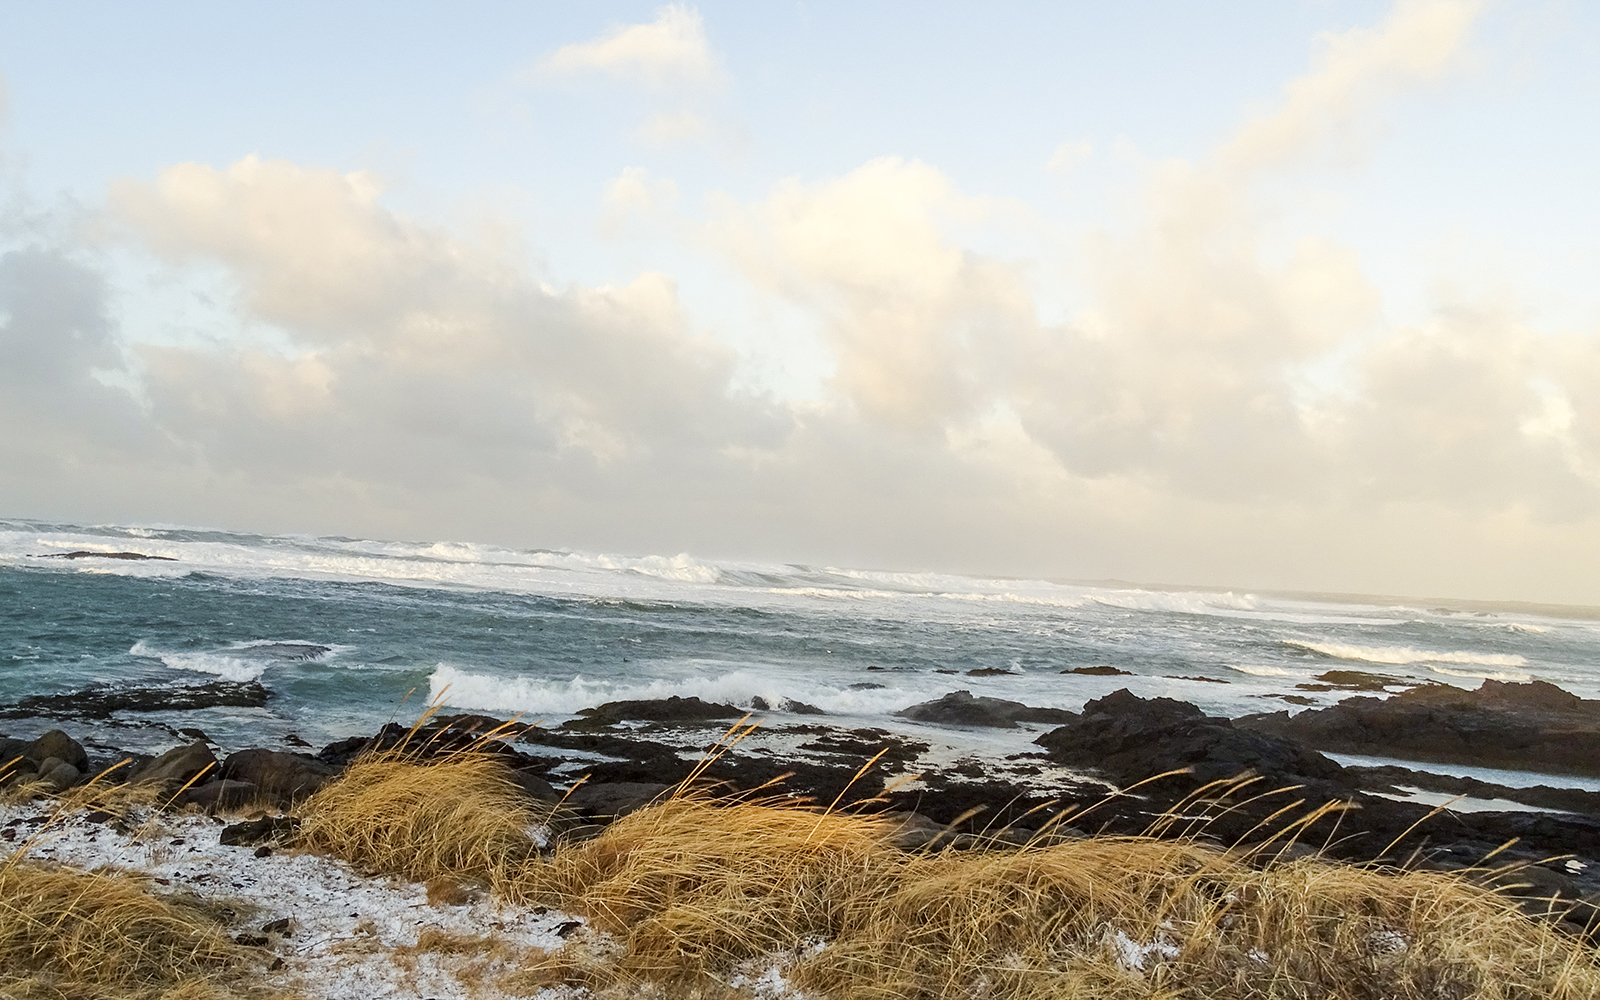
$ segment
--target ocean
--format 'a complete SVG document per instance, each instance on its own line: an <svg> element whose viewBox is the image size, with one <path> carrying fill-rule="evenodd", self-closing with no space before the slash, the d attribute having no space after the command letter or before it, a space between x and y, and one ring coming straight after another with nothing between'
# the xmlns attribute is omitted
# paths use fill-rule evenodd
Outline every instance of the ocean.
<svg viewBox="0 0 1600 1000"><path fill-rule="evenodd" d="M0 730L22 738L55 724L120 748L148 752L174 745L178 728L197 727L222 747L317 745L412 718L428 704L555 724L604 701L684 695L735 705L805 703L840 725L917 733L961 753L998 754L1023 750L1040 728L980 733L916 725L891 713L956 690L1071 710L1123 686L1140 695L1178 698L1225 716L1333 704L1351 692L1319 689L1318 675L1340 668L1476 688L1483 678L1547 680L1588 699L1600 696L1600 609L1213 591L707 560L685 555L623 556L451 542L412 542L0 520L0 702L105 684L149 687L191 685L217 679L257 680L272 693L267 707L120 715L99 723L0 719ZM1062 672L1097 665L1127 672L1113 677ZM160 559L66 557L82 553L135 553Z"/></svg>

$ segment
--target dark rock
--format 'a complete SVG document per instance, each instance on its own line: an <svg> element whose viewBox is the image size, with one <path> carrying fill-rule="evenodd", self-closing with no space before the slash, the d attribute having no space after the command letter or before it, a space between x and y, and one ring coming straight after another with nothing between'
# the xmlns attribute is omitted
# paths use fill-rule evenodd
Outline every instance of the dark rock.
<svg viewBox="0 0 1600 1000"><path fill-rule="evenodd" d="M1338 781L1342 769L1335 762L1290 742L1234 728L1227 719L1206 716L1192 704L1165 698L1143 699L1124 689L1087 703L1080 718L1034 740L1046 749L1052 761L1096 770L1125 786L1167 771L1190 768L1193 782L1202 784L1252 771L1271 782L1292 783L1307 777Z"/></svg>
<svg viewBox="0 0 1600 1000"><path fill-rule="evenodd" d="M563 808L582 815L594 817L616 818L638 810L665 796L672 785L642 782L625 782L603 783L584 782L568 792L562 802Z"/></svg>
<svg viewBox="0 0 1600 1000"><path fill-rule="evenodd" d="M222 779L188 788L183 795L184 803L198 806L209 812L227 809L240 809L246 807L259 797L259 789L250 782Z"/></svg>
<svg viewBox="0 0 1600 1000"><path fill-rule="evenodd" d="M557 936L564 939L568 937L583 926L581 921L573 920L562 922L555 927L553 931Z"/></svg>
<svg viewBox="0 0 1600 1000"><path fill-rule="evenodd" d="M292 936L293 920L289 917L283 917L266 923L260 928L261 932L269 934L279 934L285 936Z"/></svg>
<svg viewBox="0 0 1600 1000"><path fill-rule="evenodd" d="M532 798L546 802L556 802L561 796L549 782L528 770L512 770L511 775L514 781Z"/></svg>
<svg viewBox="0 0 1600 1000"><path fill-rule="evenodd" d="M563 729L584 730L608 727L624 721L645 721L661 724L693 724L716 720L738 719L747 713L731 705L707 703L696 697L685 698L675 696L665 699L639 700L611 702L579 713L583 718L566 722Z"/></svg>
<svg viewBox="0 0 1600 1000"><path fill-rule="evenodd" d="M253 856L257 858L263 858L271 856L273 853L272 847L265 845L261 845L253 852Z"/></svg>
<svg viewBox="0 0 1600 1000"><path fill-rule="evenodd" d="M1231 682L1224 679L1199 676L1166 675L1167 679L1172 679L1201 682L1210 683L1227 684Z"/></svg>
<svg viewBox="0 0 1600 1000"><path fill-rule="evenodd" d="M82 772L71 764L63 761L58 761L48 767L41 765L40 775L41 779L49 783L55 791L60 792L72 787L81 779Z"/></svg>
<svg viewBox="0 0 1600 1000"><path fill-rule="evenodd" d="M1035 708L1018 702L988 697L974 697L969 691L961 690L946 694L937 700L916 704L894 714L913 721L946 725L1011 728L1022 722L1065 723L1078 719L1077 714L1061 709Z"/></svg>
<svg viewBox="0 0 1600 1000"><path fill-rule="evenodd" d="M234 935L234 939L235 943L247 947L264 947L268 945L269 939L262 935L245 932Z"/></svg>
<svg viewBox="0 0 1600 1000"><path fill-rule="evenodd" d="M177 730L180 735L187 736L194 740L210 744L215 742L204 731L196 727L181 727Z"/></svg>
<svg viewBox="0 0 1600 1000"><path fill-rule="evenodd" d="M1123 670L1107 665L1096 665L1098 666L1079 667L1062 670L1060 674L1071 674L1091 676L1131 676L1132 672Z"/></svg>
<svg viewBox="0 0 1600 1000"><path fill-rule="evenodd" d="M219 763L204 742L197 742L192 744L177 747L162 754L134 769L128 778L129 783L154 783L175 787L182 786L203 775L215 775Z"/></svg>
<svg viewBox="0 0 1600 1000"><path fill-rule="evenodd" d="M119 711L143 712L164 711L182 711L218 707L264 707L270 694L257 682L214 681L198 685L147 687L99 686L68 693L26 697L11 705L0 707L0 717L19 718L40 716L54 718L81 719L104 719Z"/></svg>
<svg viewBox="0 0 1600 1000"><path fill-rule="evenodd" d="M226 826L220 833L219 842L226 846L254 846L264 843L283 844L292 839L300 824L300 819L290 816L267 816L254 820Z"/></svg>
<svg viewBox="0 0 1600 1000"><path fill-rule="evenodd" d="M1351 697L1333 706L1292 716L1282 712L1253 715L1235 721L1240 728L1299 741L1309 747L1338 752L1556 773L1600 776L1600 701L1586 701L1541 680L1520 684L1487 680L1475 692L1435 683L1386 698Z"/></svg>
<svg viewBox="0 0 1600 1000"><path fill-rule="evenodd" d="M1411 679L1363 671L1338 669L1324 672L1316 677L1317 685L1299 684L1297 688L1312 690L1325 690L1340 689L1362 691L1383 691L1389 686L1415 686L1421 682Z"/></svg>
<svg viewBox="0 0 1600 1000"><path fill-rule="evenodd" d="M223 763L220 775L225 779L252 783L265 796L281 802L292 802L309 796L334 777L336 770L314 758L258 748L239 751L229 756Z"/></svg>
<svg viewBox="0 0 1600 1000"><path fill-rule="evenodd" d="M871 682L857 682L849 685L849 689L854 690L882 690L887 687L882 684Z"/></svg>
<svg viewBox="0 0 1600 1000"><path fill-rule="evenodd" d="M805 703L790 699L786 699L779 705L782 711L793 714L808 715L821 715L826 714L823 710L815 706Z"/></svg>
<svg viewBox="0 0 1600 1000"><path fill-rule="evenodd" d="M770 711L770 705L764 697L756 696L751 699L751 710L762 712Z"/></svg>
<svg viewBox="0 0 1600 1000"><path fill-rule="evenodd" d="M71 560L75 560L87 558L98 558L118 560L137 561L153 560L158 561L177 561L172 557L168 557L127 551L111 552L105 552L82 550L76 550L71 552L43 554L37 558L57 558Z"/></svg>
<svg viewBox="0 0 1600 1000"><path fill-rule="evenodd" d="M89 771L88 757L82 745L60 730L51 730L34 740L24 752L24 756L36 762L41 762L49 758L54 757L73 766L81 772Z"/></svg>
<svg viewBox="0 0 1600 1000"><path fill-rule="evenodd" d="M1367 790L1392 791L1407 787L1451 795L1463 795L1481 799L1498 799L1541 808L1559 810L1600 817L1600 792L1544 785L1525 787L1505 786L1473 778L1451 776L1390 765L1374 767L1346 766L1345 773L1354 783Z"/></svg>
<svg viewBox="0 0 1600 1000"><path fill-rule="evenodd" d="M1015 676L1016 672L1010 670L994 668L977 668L966 671L967 676L978 677L1009 676Z"/></svg>

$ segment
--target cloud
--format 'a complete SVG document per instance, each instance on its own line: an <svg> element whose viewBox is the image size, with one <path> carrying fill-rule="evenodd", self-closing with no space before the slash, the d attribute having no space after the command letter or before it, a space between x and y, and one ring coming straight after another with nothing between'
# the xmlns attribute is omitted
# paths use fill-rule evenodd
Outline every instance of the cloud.
<svg viewBox="0 0 1600 1000"><path fill-rule="evenodd" d="M564 46L539 63L536 71L547 76L570 76L597 73L658 88L679 84L709 85L721 81L721 68L709 45L699 11L687 5L671 4L659 9L653 22L614 27L592 41Z"/></svg>
<svg viewBox="0 0 1600 1000"><path fill-rule="evenodd" d="M1216 161L1226 169L1248 171L1282 164L1321 142L1340 137L1355 117L1385 97L1420 82L1435 81L1461 61L1466 35L1484 6L1482 0L1401 0L1384 24L1375 29L1355 29L1342 34L1322 36L1323 49L1315 69L1289 83L1277 108L1246 123L1217 153Z"/></svg>
<svg viewBox="0 0 1600 1000"><path fill-rule="evenodd" d="M663 146L705 138L711 131L711 125L703 116L690 111L656 114L639 130L639 138L652 145Z"/></svg>
<svg viewBox="0 0 1600 1000"><path fill-rule="evenodd" d="M984 201L962 195L945 174L923 163L890 157L875 160L832 182L808 185L793 181L782 182L765 202L747 209L724 203L709 236L760 286L817 311L837 361L836 387L867 415L907 429L930 428L946 417L973 407L983 375L976 347L995 331L1028 323L1032 304L1014 272L953 246L940 231L945 220L980 221L989 211Z"/></svg>
<svg viewBox="0 0 1600 1000"><path fill-rule="evenodd" d="M221 310L282 333L271 349L224 336L180 347L119 344L114 294L93 254L39 244L0 258L0 411L10 432L0 444L9 507L279 528L794 559L1233 584L1600 600L1588 566L1600 553L1600 334L1533 329L1509 296L1444 299L1424 322L1395 324L1356 249L1318 232L1287 232L1259 196L1289 197L1295 167L1334 148L1388 96L1438 78L1463 60L1472 5L1403 3L1383 25L1326 38L1313 67L1205 157L1140 166L1137 213L1116 228L1085 233L1070 278L1084 293L1068 322L1042 323L1034 295L1043 267L988 251L1016 220L1015 207L967 191L933 163L883 156L832 176L781 180L755 199L716 198L693 247L713 246L773 312L810 320L834 370L821 397L783 402L741 390L740 359L689 313L671 276L647 268L619 285L552 287L536 278L514 237L457 231L389 208L380 177L250 157L223 167L191 162L112 187L102 248L223 274L236 293ZM674 182L632 166L606 184L597 211L615 221L679 208ZM108 370L138 382L141 398L105 384ZM1060 165L1084 151L1066 143Z"/></svg>
<svg viewBox="0 0 1600 1000"><path fill-rule="evenodd" d="M1094 154L1094 144L1089 140L1065 141L1057 145L1046 165L1046 170L1050 172L1066 172L1086 161Z"/></svg>
<svg viewBox="0 0 1600 1000"><path fill-rule="evenodd" d="M689 331L671 279L648 273L622 287L548 289L530 280L524 265L500 245L466 240L412 221L381 206L375 179L249 158L222 170L192 163L169 168L152 184L125 180L114 189L113 210L136 237L175 262L203 260L225 264L238 281L241 307L250 317L279 326L296 346L286 354L248 348L143 348L139 350L157 419L170 433L199 444L214 463L403 481L430 468L453 468L492 478L520 479L545 464L580 455L599 465L680 447L760 438L766 418L758 403L736 401L727 389L734 359L729 352ZM635 192L651 193L650 183L634 175Z"/></svg>

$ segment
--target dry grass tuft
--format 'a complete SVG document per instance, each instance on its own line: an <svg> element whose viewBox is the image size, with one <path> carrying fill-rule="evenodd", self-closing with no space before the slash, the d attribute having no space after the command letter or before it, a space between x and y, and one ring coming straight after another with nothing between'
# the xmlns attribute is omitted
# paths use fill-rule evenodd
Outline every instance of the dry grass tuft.
<svg viewBox="0 0 1600 1000"><path fill-rule="evenodd" d="M553 906L586 916L600 935L578 935L564 949L529 955L496 987L514 994L561 982L586 986L602 995L749 996L739 971L777 966L808 994L840 1000L928 1000L951 997L1078 1000L1167 997L1308 1000L1589 1000L1600 995L1600 963L1594 950L1552 924L1529 919L1510 901L1458 875L1370 869L1309 859L1265 864L1192 841L1104 836L1013 850L908 854L890 845L891 827L870 818L789 806L682 795L622 818L597 837L542 858L529 848L525 828L533 819L496 763L464 756L427 764L391 760L362 763L308 803L305 828L316 846L375 868L425 879L448 874L483 880L501 897Z"/></svg>
<svg viewBox="0 0 1600 1000"><path fill-rule="evenodd" d="M149 894L141 880L122 874L82 871L22 862L14 855L0 865L0 996L57 1000L225 1000L248 992L242 985L244 954L203 911Z"/></svg>
<svg viewBox="0 0 1600 1000"><path fill-rule="evenodd" d="M505 876L537 851L530 830L541 819L503 765L489 756L461 753L421 765L394 754L355 761L338 780L314 794L302 808L303 822L296 837L298 846L339 856L367 870L398 874L421 882L440 877L481 880L494 889L504 885Z"/></svg>

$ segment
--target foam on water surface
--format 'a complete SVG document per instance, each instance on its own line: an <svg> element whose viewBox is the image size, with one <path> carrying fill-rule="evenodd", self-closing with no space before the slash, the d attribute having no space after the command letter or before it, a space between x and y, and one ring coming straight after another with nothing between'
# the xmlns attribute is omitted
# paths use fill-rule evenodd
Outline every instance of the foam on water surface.
<svg viewBox="0 0 1600 1000"><path fill-rule="evenodd" d="M192 684L209 677L260 681L272 694L265 709L171 713L159 721L277 745L290 734L315 743L367 731L393 718L410 718L431 697L454 709L561 717L608 700L688 696L740 706L800 701L853 724L886 722L899 709L958 690L1070 711L1124 686L1140 696L1181 698L1213 714L1235 716L1281 708L1285 695L1313 707L1334 704L1349 692L1301 689L1329 669L1365 668L1472 688L1485 678L1548 680L1584 697L1600 698L1600 613L1505 607L1463 611L1382 599L1335 599L701 559L688 554L628 555L525 549L466 542L257 535L166 526L91 526L0 520L0 587L21 613L0 620L0 702L105 683ZM67 551L137 552L173 561L41 558ZM1101 665L1125 673L1096 677L1071 671Z"/></svg>

